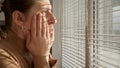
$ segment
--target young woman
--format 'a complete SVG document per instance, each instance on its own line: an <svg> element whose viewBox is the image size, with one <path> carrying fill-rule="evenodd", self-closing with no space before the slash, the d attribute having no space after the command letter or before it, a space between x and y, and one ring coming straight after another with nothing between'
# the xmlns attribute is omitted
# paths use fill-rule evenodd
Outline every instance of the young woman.
<svg viewBox="0 0 120 68"><path fill-rule="evenodd" d="M5 25L0 26L0 39L1 37L0 44L0 68L55 68L57 60L53 60L50 54L50 49L54 40L54 27L53 27L56 22L56 20L52 12L51 11L52 8L50 3L49 0L0 0L0 9L3 13L4 11L5 21Z"/></svg>

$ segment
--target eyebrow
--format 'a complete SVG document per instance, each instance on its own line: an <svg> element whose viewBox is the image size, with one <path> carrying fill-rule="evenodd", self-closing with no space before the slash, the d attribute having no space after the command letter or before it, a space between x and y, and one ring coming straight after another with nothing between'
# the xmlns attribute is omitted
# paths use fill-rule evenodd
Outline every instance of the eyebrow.
<svg viewBox="0 0 120 68"><path fill-rule="evenodd" d="M52 8L50 4L43 4L45 5L41 5L40 9L42 10L46 9L44 10L51 10Z"/></svg>

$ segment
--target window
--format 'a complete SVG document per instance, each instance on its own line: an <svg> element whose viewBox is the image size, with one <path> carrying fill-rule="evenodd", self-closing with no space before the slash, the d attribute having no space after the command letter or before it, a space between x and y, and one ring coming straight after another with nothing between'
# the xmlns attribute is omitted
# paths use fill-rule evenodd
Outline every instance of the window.
<svg viewBox="0 0 120 68"><path fill-rule="evenodd" d="M63 23L64 21L62 28L62 68L120 68L120 0L63 0Z"/></svg>
<svg viewBox="0 0 120 68"><path fill-rule="evenodd" d="M64 6L63 10L64 9L63 13L64 11L63 16L64 14L63 18L64 22L63 25L63 29L62 33L63 31L62 44L62 67L65 68L84 68L85 66L85 0L63 0Z"/></svg>
<svg viewBox="0 0 120 68"><path fill-rule="evenodd" d="M90 58L93 58L93 63L94 63L91 68L120 68L120 0L93 0L94 4L93 7L96 7L93 10L96 12L94 13L93 13L95 17L94 20L95 20L91 26L93 26L93 30L91 36L92 36L90 40L92 41L91 44L92 47L93 45L93 57Z"/></svg>

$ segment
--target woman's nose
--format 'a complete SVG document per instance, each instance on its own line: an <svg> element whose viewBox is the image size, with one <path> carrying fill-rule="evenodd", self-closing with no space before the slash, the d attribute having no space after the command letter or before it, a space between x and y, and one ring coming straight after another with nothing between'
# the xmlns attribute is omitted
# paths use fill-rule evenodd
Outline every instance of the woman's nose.
<svg viewBox="0 0 120 68"><path fill-rule="evenodd" d="M50 13L48 17L48 24L51 25L49 24L53 24L57 23L56 17L55 17L53 13Z"/></svg>

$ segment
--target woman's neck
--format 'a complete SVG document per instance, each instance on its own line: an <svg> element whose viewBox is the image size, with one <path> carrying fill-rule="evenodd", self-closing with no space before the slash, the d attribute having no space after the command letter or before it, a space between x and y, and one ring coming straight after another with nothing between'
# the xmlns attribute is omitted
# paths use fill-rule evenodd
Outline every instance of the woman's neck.
<svg viewBox="0 0 120 68"><path fill-rule="evenodd" d="M11 45L19 49L21 49L19 50L23 53L27 52L26 45L26 40L21 38L20 38L18 34L12 30L9 30L8 33L6 40L8 42L11 44L13 44Z"/></svg>

